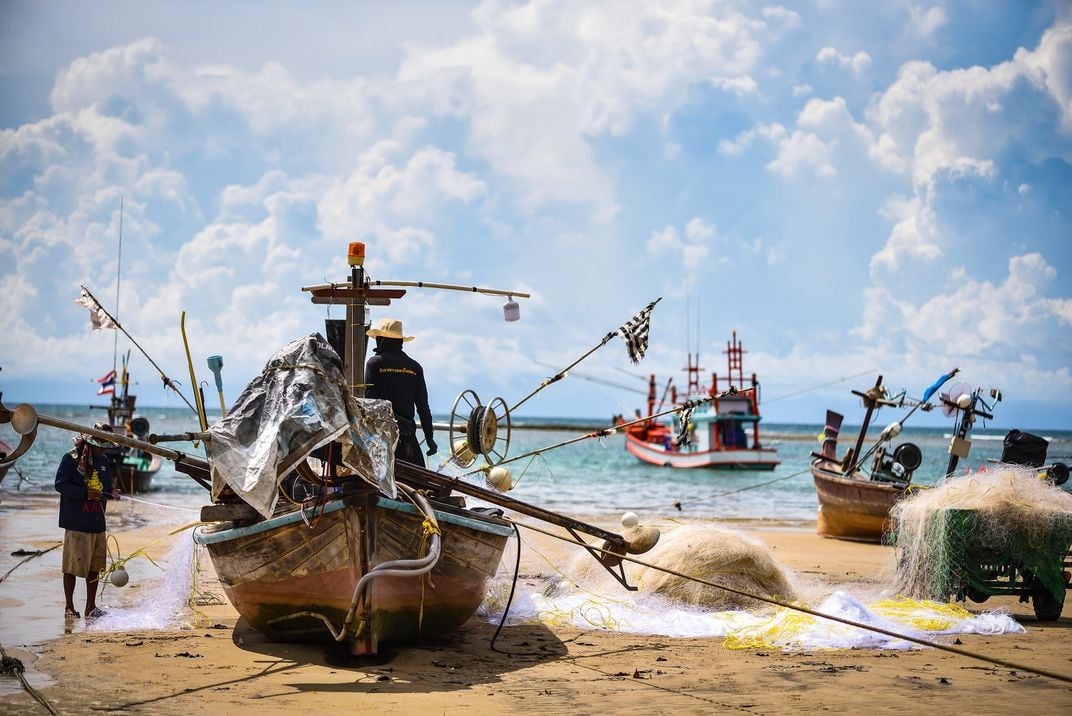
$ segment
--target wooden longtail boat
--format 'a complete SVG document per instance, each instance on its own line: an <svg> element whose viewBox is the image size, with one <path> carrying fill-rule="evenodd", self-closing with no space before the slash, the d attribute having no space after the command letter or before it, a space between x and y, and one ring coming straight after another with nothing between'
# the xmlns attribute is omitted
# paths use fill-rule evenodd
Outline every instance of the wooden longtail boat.
<svg viewBox="0 0 1072 716"><path fill-rule="evenodd" d="M477 611L514 527L496 516L434 504L434 516L442 535L440 553L426 577L388 567L432 551L425 516L414 505L380 496L372 490L327 502L306 525L298 511L241 527L225 527L195 532L195 541L207 547L228 599L253 627L279 640L321 640L353 620L351 607L364 600L351 649L356 653L376 653L380 640L405 642L442 634L460 626ZM358 590L363 575L384 575L369 580Z"/></svg>
<svg viewBox="0 0 1072 716"><path fill-rule="evenodd" d="M363 275L364 245L350 244L350 282L310 288L314 302L346 304L348 330L338 352L318 333L294 341L273 357L222 418L207 431L149 437L149 442L40 415L30 404L7 410L0 402L0 423L10 422L21 438L15 457L30 449L39 423L88 435L174 461L175 468L211 491L214 504L203 507L200 518L211 525L195 530L194 541L206 548L227 595L239 614L256 628L276 639L320 640L346 644L354 654L374 654L384 642L402 643L438 636L463 624L480 607L514 526L493 508L466 509L463 494L562 527L629 590L621 555L644 553L658 541L658 530L634 526L620 535L394 458L398 429L389 401L362 399L365 335L364 304L385 305L406 291L372 288ZM500 420L509 428L509 416L479 404L472 407L465 430L481 435L479 453L498 456ZM166 448L158 443L196 440L206 444L208 460ZM313 493L299 500L289 494L287 484L298 481ZM600 541L599 549L582 539L582 534ZM502 291L498 294L524 298L528 294Z"/></svg>
<svg viewBox="0 0 1072 716"><path fill-rule="evenodd" d="M713 372L710 386L702 391L699 384L699 355L689 354L687 372L689 383L684 399L712 398L692 411L687 430L689 441L683 445L677 445L676 436L681 433L680 416L676 414L671 424L651 420L625 428L625 448L641 461L658 466L687 469L699 468L720 469L773 470L779 463L776 448L763 446L760 441L759 385L755 374L751 374L751 386L745 389L742 362L743 349L734 330L732 341L727 342L728 376L721 378ZM656 379L653 374L649 380L648 415L654 415L656 406ZM671 403L678 404L677 388L672 388ZM725 382L727 391L720 393L719 382Z"/></svg>
<svg viewBox="0 0 1072 716"><path fill-rule="evenodd" d="M923 401L915 402L908 414L882 431L877 442L864 455L860 453L875 411L884 406L903 407L908 404L903 395L897 400L887 399L881 376L867 392L851 391L862 399L866 413L854 446L841 460L837 456L837 441L844 416L827 410L821 453L813 453L814 460L810 464L818 501L817 533L822 536L853 541L880 543L891 533L890 510L915 487L911 483L913 473L922 463L922 453L914 443L903 443L891 450L887 449L901 431L902 424L917 409L929 410L934 407L925 400L956 373L955 369L928 390ZM967 435L977 416L988 418L993 416L980 408L979 390L960 405L956 403L959 396L940 396L946 415L956 414L958 418L957 430L950 447L951 458L947 473L951 474L959 458L966 457L970 446Z"/></svg>
<svg viewBox="0 0 1072 716"><path fill-rule="evenodd" d="M840 463L835 461L815 460L810 464L819 503L817 523L817 533L823 536L853 541L879 543L890 530L889 514L894 504L905 496L908 485L876 482L856 471L851 477L841 473Z"/></svg>
<svg viewBox="0 0 1072 716"><path fill-rule="evenodd" d="M129 392L130 380L128 368L130 351L122 358L121 373L117 376L114 369L98 381L101 385L98 395L110 394L109 404L105 406L89 406L94 409L107 410L108 422L114 432L144 440L149 436L150 422L144 417L135 417L136 395ZM112 467L115 486L124 494L137 494L150 492L154 478L162 464L158 457L139 449L117 446L106 453Z"/></svg>

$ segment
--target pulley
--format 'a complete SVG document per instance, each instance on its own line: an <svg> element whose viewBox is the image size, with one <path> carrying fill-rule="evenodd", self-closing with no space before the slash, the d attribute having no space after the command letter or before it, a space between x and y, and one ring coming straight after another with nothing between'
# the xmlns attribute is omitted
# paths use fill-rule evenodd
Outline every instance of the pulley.
<svg viewBox="0 0 1072 716"><path fill-rule="evenodd" d="M477 455L482 455L490 466L495 466L504 460L508 454L511 432L509 408L502 398L496 397L487 406L483 405L475 391L468 389L460 393L453 404L449 426L450 430L451 459L458 467L465 468L473 464Z"/></svg>

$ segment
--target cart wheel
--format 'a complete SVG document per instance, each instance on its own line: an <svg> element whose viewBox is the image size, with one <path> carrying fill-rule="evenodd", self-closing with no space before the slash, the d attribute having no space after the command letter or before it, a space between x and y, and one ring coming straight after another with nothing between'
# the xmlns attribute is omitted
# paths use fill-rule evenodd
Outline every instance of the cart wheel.
<svg viewBox="0 0 1072 716"><path fill-rule="evenodd" d="M1032 603L1036 617L1040 621L1055 621L1059 619L1063 608L1063 600L1057 601L1049 590L1040 584L1036 584L1032 590Z"/></svg>

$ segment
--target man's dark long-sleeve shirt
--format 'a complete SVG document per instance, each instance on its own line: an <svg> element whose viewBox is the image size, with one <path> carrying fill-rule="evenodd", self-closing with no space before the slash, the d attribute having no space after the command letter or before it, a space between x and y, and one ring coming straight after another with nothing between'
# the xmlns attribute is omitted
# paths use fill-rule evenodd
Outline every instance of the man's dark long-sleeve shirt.
<svg viewBox="0 0 1072 716"><path fill-rule="evenodd" d="M413 421L415 412L419 415L426 442L433 441L433 427L426 384L422 368L418 362L406 355L402 348L383 348L366 362L366 380L371 386L366 391L366 397L391 401L395 416Z"/></svg>
<svg viewBox="0 0 1072 716"><path fill-rule="evenodd" d="M55 479L55 488L60 494L59 524L61 528L90 533L106 532L105 501L112 492L112 481L107 459L102 455L93 461L92 472L88 477L80 474L77 468L77 460L70 452L62 457ZM92 500L88 498L88 486L93 486L102 492L100 499Z"/></svg>

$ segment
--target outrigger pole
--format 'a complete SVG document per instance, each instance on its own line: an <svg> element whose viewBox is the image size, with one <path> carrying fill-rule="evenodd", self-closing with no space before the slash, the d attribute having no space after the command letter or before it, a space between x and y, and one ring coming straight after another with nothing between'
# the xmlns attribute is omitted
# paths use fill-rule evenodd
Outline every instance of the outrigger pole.
<svg viewBox="0 0 1072 716"><path fill-rule="evenodd" d="M612 339L619 334L622 328L620 328L610 332L596 345L579 358L553 376L546 379L534 390L508 409L511 414L518 408L545 388L550 385L564 378L569 371L606 344ZM649 310L661 300L661 296L649 304L645 310Z"/></svg>
<svg viewBox="0 0 1072 716"><path fill-rule="evenodd" d="M173 390L187 405L192 410L196 413L199 412L182 393L176 385L138 343L126 330L112 314L108 312L86 287L82 284L81 288L89 298L93 300L97 307L114 323L117 330L121 331L152 365L159 373L165 387Z"/></svg>
<svg viewBox="0 0 1072 716"><path fill-rule="evenodd" d="M525 292L469 286L425 282L382 280L369 281L367 285L378 286L384 286L430 288L480 293L486 295L490 295L525 298L530 298L530 294Z"/></svg>
<svg viewBox="0 0 1072 716"><path fill-rule="evenodd" d="M112 431L100 430L60 419L39 414L33 406L28 404L21 404L13 410L8 409L0 402L0 424L10 423L15 432L21 436L19 445L7 458L14 459L25 453L32 445L36 437L38 425L42 424L71 432L92 436L119 445L144 451L173 461L177 470L191 477L206 489L211 489L209 467L208 462L202 458L128 437Z"/></svg>

